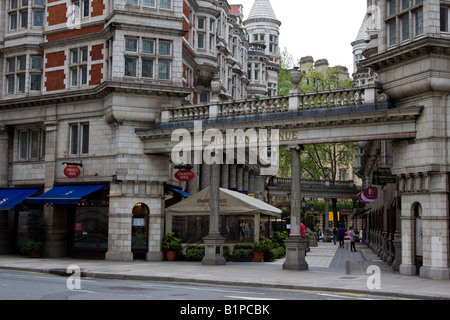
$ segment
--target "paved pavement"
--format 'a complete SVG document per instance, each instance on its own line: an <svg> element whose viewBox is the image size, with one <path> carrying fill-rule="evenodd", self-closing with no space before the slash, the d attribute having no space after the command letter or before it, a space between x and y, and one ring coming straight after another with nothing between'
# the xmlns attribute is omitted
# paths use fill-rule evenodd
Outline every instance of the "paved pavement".
<svg viewBox="0 0 450 320"><path fill-rule="evenodd" d="M184 282L229 285L237 285L291 289L357 293L420 299L450 299L450 280L434 280L411 276L405 276L393 271L363 244L357 244L358 252L349 252L347 242L345 249L331 243L324 243L320 242L318 247L312 247L306 258L309 267L307 271L282 270L283 258L269 263L239 262L229 262L223 266L205 266L198 262L189 262L183 261L169 262L165 261L155 262L141 261L123 262L96 260L86 260L66 258L30 258L12 255L0 255L0 269L5 269L49 273L66 274L67 267L74 265L80 267L83 276L98 278ZM375 279L375 274L367 272L367 268L373 265L379 266L381 273L378 283ZM379 289L374 286L379 283Z"/></svg>

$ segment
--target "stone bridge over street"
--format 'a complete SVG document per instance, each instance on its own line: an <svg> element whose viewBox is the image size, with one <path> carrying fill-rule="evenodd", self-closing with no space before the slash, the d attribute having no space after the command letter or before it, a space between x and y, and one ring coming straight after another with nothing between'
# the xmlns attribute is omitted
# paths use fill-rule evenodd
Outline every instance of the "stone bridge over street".
<svg viewBox="0 0 450 320"><path fill-rule="evenodd" d="M212 128L224 131L228 129L280 129L279 145L285 145L314 144L336 142L350 142L380 140L414 139L416 135L416 119L424 108L420 106L412 106L405 108L396 108L390 104L387 96L380 92L379 86L375 83L364 87L309 93L303 93L294 89L289 95L269 98L258 98L239 101L222 101L215 99L208 104L182 107L164 106L158 123L154 124L151 129L136 129L136 134L146 143L145 150L147 154L169 153L177 142L170 139L174 130L182 128L194 133L194 125L197 121L201 121L204 131Z"/></svg>
<svg viewBox="0 0 450 320"><path fill-rule="evenodd" d="M424 107L414 106L395 108L389 101L389 97L380 90L380 86L374 76L366 85L354 88L322 92L304 93L298 88L301 78L297 70L291 70L291 79L294 86L289 95L264 98L257 98L240 101L221 101L219 94L223 89L220 81L211 83L213 98L209 104L182 107L168 106L163 107L159 120L150 128L135 130L136 134L145 142L145 154L151 155L170 154L179 143L179 136L173 140L172 135L178 129L186 133L182 140L193 140L194 147L204 149L212 144L211 137L204 139L203 133L210 129L220 133L238 129L245 131L254 130L271 130L270 136L266 133L271 142L277 141L279 145L287 145L292 152L291 172L292 180L290 186L290 215L291 229L289 238L286 242L286 261L282 268L290 270L307 270L308 266L305 259L305 244L300 232L301 212L300 153L303 145L336 142L352 142L376 140L394 140L415 139L417 134L416 121ZM204 238L205 246L205 257L202 264L219 265L225 263L222 254L224 240L219 233L219 207L220 163L211 161L210 190L210 222L209 235ZM198 124L201 124L202 138L200 143L195 139L199 132ZM264 144L262 155L270 149ZM214 150L214 154L224 152L224 149ZM262 139L260 134L256 140ZM191 155L189 150L187 161ZM227 165L229 159L227 150Z"/></svg>

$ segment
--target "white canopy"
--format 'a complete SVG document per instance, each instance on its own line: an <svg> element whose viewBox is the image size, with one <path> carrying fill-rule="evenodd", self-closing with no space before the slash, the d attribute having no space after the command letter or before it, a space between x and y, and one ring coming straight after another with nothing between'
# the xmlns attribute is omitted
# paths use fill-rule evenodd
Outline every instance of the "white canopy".
<svg viewBox="0 0 450 320"><path fill-rule="evenodd" d="M219 214L224 215L224 214L235 215L250 215L259 213L278 217L281 213L281 210L262 201L244 194L226 189L220 188ZM201 191L182 201L166 209L166 213L185 214L191 213L209 214L210 210L210 188L208 187Z"/></svg>

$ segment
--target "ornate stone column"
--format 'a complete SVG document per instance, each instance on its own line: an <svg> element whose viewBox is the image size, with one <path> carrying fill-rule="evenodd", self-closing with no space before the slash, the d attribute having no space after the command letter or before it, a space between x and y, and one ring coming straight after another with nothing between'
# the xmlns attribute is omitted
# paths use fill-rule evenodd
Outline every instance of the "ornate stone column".
<svg viewBox="0 0 450 320"><path fill-rule="evenodd" d="M237 166L236 164L233 164L229 165L229 189L234 190L238 189L237 188Z"/></svg>
<svg viewBox="0 0 450 320"><path fill-rule="evenodd" d="M219 226L219 211L220 189L220 164L211 164L211 171L210 194L210 213L209 234L204 238L205 248L205 256L202 261L202 265L222 265L226 264L225 258L223 256L223 250L224 238L220 235Z"/></svg>
<svg viewBox="0 0 450 320"><path fill-rule="evenodd" d="M238 166L237 169L237 181L236 185L237 191L242 191L243 189L243 168L242 166Z"/></svg>
<svg viewBox="0 0 450 320"><path fill-rule="evenodd" d="M332 238L332 234L330 229L329 220L329 199L325 199L325 216L324 214L325 223L324 232L323 230L324 236L323 241L326 242L331 242Z"/></svg>
<svg viewBox="0 0 450 320"><path fill-rule="evenodd" d="M303 149L303 146L290 147L292 153L291 168L292 172L291 195L291 217L290 215L291 230L289 238L285 241L286 249L286 260L283 265L283 269L290 270L308 270L308 265L305 259L306 251L306 239L302 238L300 232L301 217L300 213L301 207L301 192L300 188L301 178L300 150Z"/></svg>
<svg viewBox="0 0 450 320"><path fill-rule="evenodd" d="M229 188L229 176L230 172L229 168L230 166L226 164L223 164L221 167L221 187L227 189Z"/></svg>

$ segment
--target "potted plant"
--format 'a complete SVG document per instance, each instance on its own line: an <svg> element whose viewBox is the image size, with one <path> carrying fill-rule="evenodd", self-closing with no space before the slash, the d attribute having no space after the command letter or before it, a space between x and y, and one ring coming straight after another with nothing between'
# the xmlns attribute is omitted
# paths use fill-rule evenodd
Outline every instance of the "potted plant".
<svg viewBox="0 0 450 320"><path fill-rule="evenodd" d="M182 249L182 239L176 237L174 233L166 233L162 244L162 249L164 253L165 251L167 261L173 261L175 260L177 255L181 253Z"/></svg>
<svg viewBox="0 0 450 320"><path fill-rule="evenodd" d="M272 250L274 246L272 240L268 238L262 238L261 241L263 249L264 260L265 262L269 262L274 261L274 255L272 251Z"/></svg>
<svg viewBox="0 0 450 320"><path fill-rule="evenodd" d="M263 261L264 251L263 244L260 242L262 241L259 241L255 243L253 247L253 256L254 262L261 262Z"/></svg>
<svg viewBox="0 0 450 320"><path fill-rule="evenodd" d="M29 213L27 220L27 226L28 240L21 246L20 252L31 257L40 257L43 251L45 243L46 237L46 233L44 220L44 216L43 212L38 210L34 210Z"/></svg>

